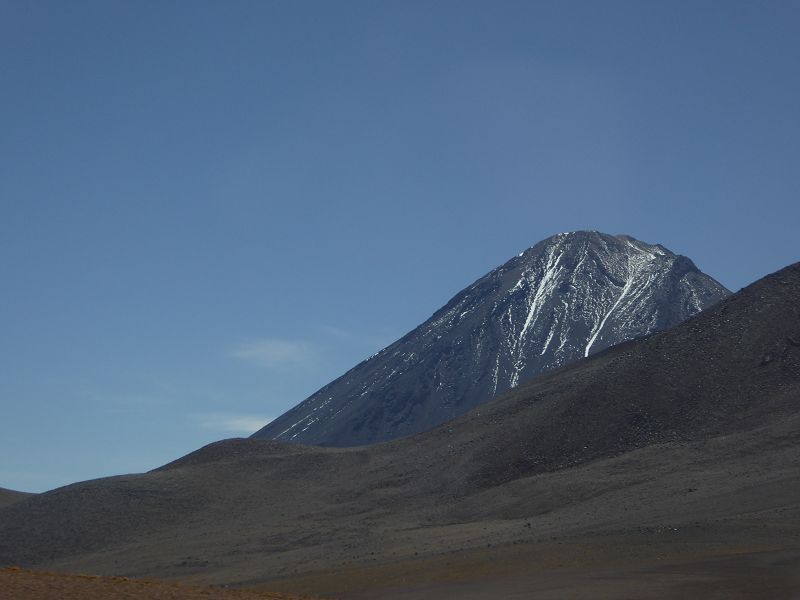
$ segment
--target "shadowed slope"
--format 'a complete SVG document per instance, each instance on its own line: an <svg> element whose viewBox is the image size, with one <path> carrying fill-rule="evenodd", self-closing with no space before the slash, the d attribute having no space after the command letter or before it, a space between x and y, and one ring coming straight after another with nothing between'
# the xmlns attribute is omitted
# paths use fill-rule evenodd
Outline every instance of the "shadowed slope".
<svg viewBox="0 0 800 600"><path fill-rule="evenodd" d="M374 446L346 449L317 448L255 440L231 440L212 444L154 472L74 484L0 510L0 562L109 573L190 578L213 582L251 582L372 564L385 564L469 548L539 542L552 536L609 534L642 535L678 524L689 532L693 526L701 543L734 548L800 546L800 475L796 467L800 453L800 263L765 278L674 329L616 347L535 380L450 423L418 436Z"/></svg>
<svg viewBox="0 0 800 600"><path fill-rule="evenodd" d="M34 494L12 490L4 488L0 488L0 508L4 507L22 500L28 497Z"/></svg>

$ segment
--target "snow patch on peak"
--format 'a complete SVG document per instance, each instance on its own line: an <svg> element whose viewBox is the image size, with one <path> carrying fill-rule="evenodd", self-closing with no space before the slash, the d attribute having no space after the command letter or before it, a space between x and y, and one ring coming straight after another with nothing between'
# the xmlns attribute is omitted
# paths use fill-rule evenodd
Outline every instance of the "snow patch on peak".
<svg viewBox="0 0 800 600"><path fill-rule="evenodd" d="M560 273L564 270L560 264L563 254L556 246L552 246L547 249L546 261L543 273L532 297L526 298L527 310L527 315L518 337L512 343L513 369L510 380L511 387L515 387L519 382L520 375L525 366L525 343L527 335L537 321L548 298L552 297L557 287ZM517 288L516 284L513 289Z"/></svg>

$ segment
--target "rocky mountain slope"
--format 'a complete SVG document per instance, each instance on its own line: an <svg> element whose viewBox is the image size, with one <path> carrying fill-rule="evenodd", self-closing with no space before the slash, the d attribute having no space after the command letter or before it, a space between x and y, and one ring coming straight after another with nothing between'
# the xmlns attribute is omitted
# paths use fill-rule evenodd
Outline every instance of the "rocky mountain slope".
<svg viewBox="0 0 800 600"><path fill-rule="evenodd" d="M522 597L597 597L601 586L605 597L789 598L800 590L800 356L800 262L763 279L674 328L613 347L521 385L450 423L407 439L356 448L328 448L250 439L215 443L148 474L120 476L76 484L31 497L0 510L0 563L79 572L175 578L212 583L267 583L271 589L328 594L336 598ZM582 596L565 585L587 584Z"/></svg>
<svg viewBox="0 0 800 600"><path fill-rule="evenodd" d="M538 375L590 355L615 344L673 326L730 294L715 280L699 271L689 258L675 254L661 246L647 244L626 236L613 236L595 232L572 232L547 238L464 289L419 327L351 370L257 432L253 437L329 446L352 446L388 440L423 431L453 418Z"/></svg>

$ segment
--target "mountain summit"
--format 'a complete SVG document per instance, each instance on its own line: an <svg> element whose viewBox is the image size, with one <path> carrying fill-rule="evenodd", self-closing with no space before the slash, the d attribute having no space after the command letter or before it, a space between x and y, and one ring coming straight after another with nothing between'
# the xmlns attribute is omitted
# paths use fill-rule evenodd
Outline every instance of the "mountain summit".
<svg viewBox="0 0 800 600"><path fill-rule="evenodd" d="M614 236L597 232L579 231L555 235L533 246L462 290L422 325L344 374L251 436L308 444L335 446L350 446L385 441L423 431L457 416L528 379L627 340L633 339L676 325L731 293L714 279L700 272L689 258L675 254L660 245L650 245L625 235Z"/></svg>

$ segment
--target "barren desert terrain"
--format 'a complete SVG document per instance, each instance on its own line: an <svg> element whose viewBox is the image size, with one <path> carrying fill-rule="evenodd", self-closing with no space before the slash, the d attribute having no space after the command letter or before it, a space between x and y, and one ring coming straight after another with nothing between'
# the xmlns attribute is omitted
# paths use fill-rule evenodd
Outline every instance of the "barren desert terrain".
<svg viewBox="0 0 800 600"><path fill-rule="evenodd" d="M800 593L800 267L794 265L756 283L674 329L616 347L528 383L448 424L420 435L383 444L345 449L302 446L255 439L232 439L212 444L151 472L83 482L24 499L0 509L0 564L71 573L91 573L324 596L343 600L441 598L797 598Z"/></svg>
<svg viewBox="0 0 800 600"><path fill-rule="evenodd" d="M262 592L251 590L235 590L220 588L189 586L176 583L161 582L152 580L138 580L121 577L104 577L89 575L75 575L50 572L25 570L17 568L0 568L0 597L4 600L126 600L137 599L160 600L304 600L300 597L288 594Z"/></svg>

